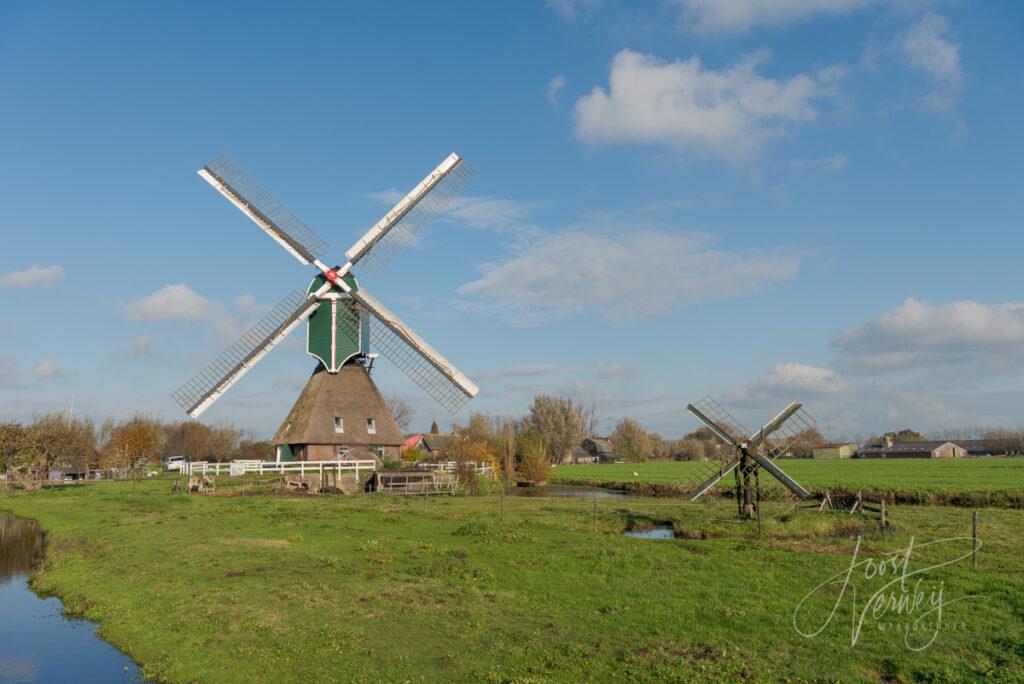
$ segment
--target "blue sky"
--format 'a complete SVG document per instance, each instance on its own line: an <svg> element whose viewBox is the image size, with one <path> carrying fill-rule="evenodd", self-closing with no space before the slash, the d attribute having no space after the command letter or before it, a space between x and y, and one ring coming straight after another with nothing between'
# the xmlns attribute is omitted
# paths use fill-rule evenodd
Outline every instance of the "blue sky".
<svg viewBox="0 0 1024 684"><path fill-rule="evenodd" d="M453 150L480 173L450 213L380 275L361 282L480 385L482 394L462 410L519 415L536 392L566 393L596 406L604 427L628 415L671 437L692 428L684 405L710 392L752 424L790 400L800 400L839 437L895 428L1023 424L1024 307L1018 285L1021 209L1024 9L1019 4L872 0L680 0L648 3L554 0L548 3L288 3L1 3L0 8L0 236L0 420L69 406L90 415L182 417L169 395L280 299L313 277L194 174L203 164L225 150L327 241L334 261L391 206L384 199L407 190ZM276 350L202 417L208 423L229 420L265 435L273 432L314 366L297 337ZM453 419L385 363L375 373L382 391L406 397L417 409L415 428Z"/></svg>

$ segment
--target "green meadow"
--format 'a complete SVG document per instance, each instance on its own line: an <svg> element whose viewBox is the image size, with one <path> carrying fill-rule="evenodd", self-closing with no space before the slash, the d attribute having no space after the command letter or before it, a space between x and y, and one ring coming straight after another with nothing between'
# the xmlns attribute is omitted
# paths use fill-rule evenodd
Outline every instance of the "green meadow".
<svg viewBox="0 0 1024 684"><path fill-rule="evenodd" d="M888 495L890 501L913 503L946 503L964 505L1024 506L1024 458L983 457L954 459L851 459L835 460L781 459L776 462L790 475L811 491L819 494L826 490L862 491ZM565 465L554 468L552 482L644 489L644 485L652 485L664 493L672 493L672 487L685 483L688 475L707 467L706 463L687 461L661 461L635 464Z"/></svg>
<svg viewBox="0 0 1024 684"><path fill-rule="evenodd" d="M136 483L95 483L0 495L0 509L40 520L47 533L48 558L33 580L36 590L61 596L69 612L98 621L101 635L136 660L147 678L167 682L336 681L464 681L509 682L613 681L918 682L1024 679L1024 577L1021 572L1023 510L981 509L978 568L971 567L970 511L961 508L892 506L887 530L872 517L802 510L782 516L766 516L761 527L731 518L721 506L657 498L589 499L502 497L271 496L260 483L231 487L225 477L217 495L174 494L165 480ZM943 587L946 603L938 626L934 616L884 614L868 620L852 645L853 598L831 585L813 593L796 620L805 637L794 626L794 611L808 592L848 568L860 535L859 559L880 558L911 543L956 539L913 549L910 568L944 565L924 573L925 587ZM670 524L679 538L668 540L636 539L621 533ZM881 581L858 570L853 579L860 607ZM654 478L656 469L676 463L635 467ZM925 628L915 633L907 625L919 616ZM836 600L840 604L831 622L824 622Z"/></svg>

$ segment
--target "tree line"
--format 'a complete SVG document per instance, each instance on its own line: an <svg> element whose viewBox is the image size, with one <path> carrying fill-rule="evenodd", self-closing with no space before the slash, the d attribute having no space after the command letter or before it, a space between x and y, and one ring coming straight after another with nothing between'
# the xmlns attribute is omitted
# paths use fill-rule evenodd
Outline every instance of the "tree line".
<svg viewBox="0 0 1024 684"><path fill-rule="evenodd" d="M72 418L63 412L53 412L36 417L31 423L10 422L0 423L0 470L33 468L39 470L62 468L94 470L131 467L141 462L156 464L173 455L186 456L193 460L222 461L237 459L273 460L274 449L271 444L229 424L210 426L194 421L167 422L144 416L137 416L119 421L108 419L98 424L89 418Z"/></svg>

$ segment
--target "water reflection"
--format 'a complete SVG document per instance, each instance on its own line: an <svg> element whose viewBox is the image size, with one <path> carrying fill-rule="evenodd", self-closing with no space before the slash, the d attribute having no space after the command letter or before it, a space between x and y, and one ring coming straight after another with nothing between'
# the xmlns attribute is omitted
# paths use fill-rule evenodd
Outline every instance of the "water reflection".
<svg viewBox="0 0 1024 684"><path fill-rule="evenodd" d="M41 599L28 588L28 577L43 559L44 535L37 522L0 513L0 684L31 682L97 682L138 681L138 671L133 662L94 634L95 625L87 621L66 619L62 614L62 603L56 598Z"/></svg>
<svg viewBox="0 0 1024 684"><path fill-rule="evenodd" d="M513 490L514 495L526 497L570 497L592 499L619 498L626 498L628 494L621 492L602 488L567 485L546 485L548 486L518 487Z"/></svg>
<svg viewBox="0 0 1024 684"><path fill-rule="evenodd" d="M0 583L14 575L28 575L42 559L44 539L41 528L36 521L17 518L6 514L0 514Z"/></svg>

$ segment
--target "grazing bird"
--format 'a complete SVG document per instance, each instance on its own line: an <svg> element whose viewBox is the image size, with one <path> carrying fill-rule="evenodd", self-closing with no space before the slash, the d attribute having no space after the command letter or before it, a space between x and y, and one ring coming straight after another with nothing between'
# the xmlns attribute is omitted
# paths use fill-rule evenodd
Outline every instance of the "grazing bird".
<svg viewBox="0 0 1024 684"><path fill-rule="evenodd" d="M639 475L639 473L635 471L634 470L633 475L634 477L638 477Z"/></svg>

